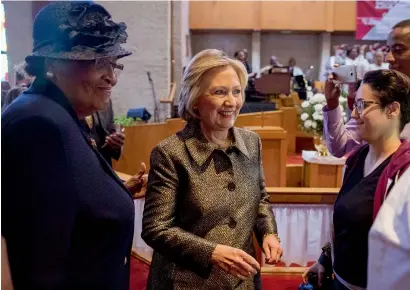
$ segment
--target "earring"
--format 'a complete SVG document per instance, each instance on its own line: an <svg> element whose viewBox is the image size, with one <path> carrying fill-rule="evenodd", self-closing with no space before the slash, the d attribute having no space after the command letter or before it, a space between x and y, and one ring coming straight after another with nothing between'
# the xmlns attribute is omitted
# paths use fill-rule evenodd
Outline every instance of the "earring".
<svg viewBox="0 0 410 290"><path fill-rule="evenodd" d="M55 75L51 72L47 72L46 75L46 76L48 79L52 79L54 76Z"/></svg>

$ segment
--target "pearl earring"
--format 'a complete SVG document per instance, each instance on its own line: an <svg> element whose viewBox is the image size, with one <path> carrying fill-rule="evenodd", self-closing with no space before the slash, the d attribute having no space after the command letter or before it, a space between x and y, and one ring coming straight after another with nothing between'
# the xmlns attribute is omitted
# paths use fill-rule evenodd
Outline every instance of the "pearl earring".
<svg viewBox="0 0 410 290"><path fill-rule="evenodd" d="M47 72L46 75L46 76L48 79L52 79L54 76L55 75L51 72Z"/></svg>

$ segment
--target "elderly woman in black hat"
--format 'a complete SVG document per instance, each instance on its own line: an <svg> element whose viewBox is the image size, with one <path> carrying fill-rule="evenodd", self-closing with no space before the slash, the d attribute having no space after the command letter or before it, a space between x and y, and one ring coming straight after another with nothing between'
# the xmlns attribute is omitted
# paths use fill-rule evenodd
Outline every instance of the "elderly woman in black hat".
<svg viewBox="0 0 410 290"><path fill-rule="evenodd" d="M128 289L129 277L129 258L133 236L134 216L134 207L132 194L97 151L91 139L81 129L80 120L109 105L111 92L117 81L117 72L124 68L117 60L131 54L120 46L127 38L125 23L115 23L108 12L101 6L93 2L67 2L55 2L42 9L35 19L33 34L34 42L33 53L26 58L28 73L36 77L31 87L2 113L2 243L7 243L7 252L2 248L2 265L8 265L3 258L7 254L14 289ZM142 181L141 172L134 181L132 191L139 191Z"/></svg>

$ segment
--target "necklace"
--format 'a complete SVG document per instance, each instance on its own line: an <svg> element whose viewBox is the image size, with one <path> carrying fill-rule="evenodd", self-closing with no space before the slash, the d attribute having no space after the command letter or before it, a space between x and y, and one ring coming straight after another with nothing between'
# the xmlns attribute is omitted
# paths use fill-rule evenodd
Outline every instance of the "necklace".
<svg viewBox="0 0 410 290"><path fill-rule="evenodd" d="M219 149L225 149L231 146L232 145L232 141L230 139L226 139L228 140L223 141L223 144L215 144L218 150Z"/></svg>

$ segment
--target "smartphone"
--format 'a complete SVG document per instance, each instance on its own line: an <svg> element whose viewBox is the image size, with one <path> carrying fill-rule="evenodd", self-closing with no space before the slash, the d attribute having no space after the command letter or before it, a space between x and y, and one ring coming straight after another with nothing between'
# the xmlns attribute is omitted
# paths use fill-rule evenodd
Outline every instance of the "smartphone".
<svg viewBox="0 0 410 290"><path fill-rule="evenodd" d="M346 65L342 66L334 67L332 72L334 77L334 83L344 84L357 83L358 79L357 70L357 66L355 65Z"/></svg>

